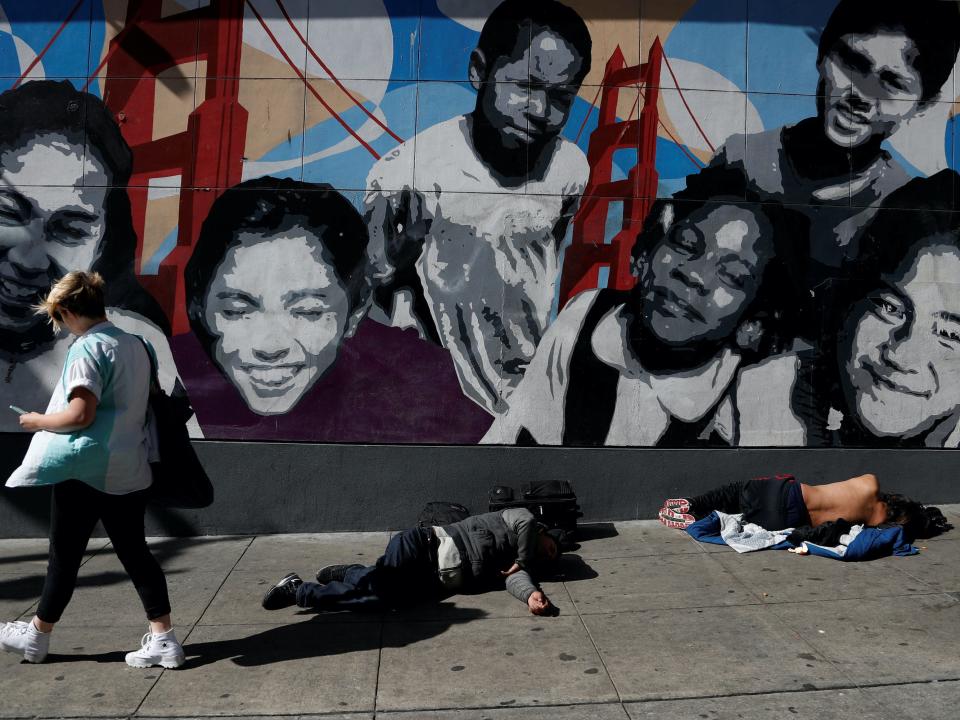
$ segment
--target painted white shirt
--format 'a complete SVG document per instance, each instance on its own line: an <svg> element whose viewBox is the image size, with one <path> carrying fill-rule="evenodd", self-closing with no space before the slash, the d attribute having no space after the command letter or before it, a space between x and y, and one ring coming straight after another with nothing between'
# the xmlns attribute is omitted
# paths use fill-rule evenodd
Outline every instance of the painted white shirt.
<svg viewBox="0 0 960 720"><path fill-rule="evenodd" d="M591 339L593 351L598 358L621 373L616 390L617 397L611 425L604 444L610 446L654 446L666 432L672 419L690 423L701 420L714 412L729 390L740 364L740 356L726 348L702 366L691 371L666 375L654 375L643 369L628 350L627 321L623 314L624 306L620 305L610 310L598 323ZM512 397L508 413L497 418L481 442L487 444L514 444L521 430L525 428L539 445L562 445L564 430L566 393L570 383L570 360L586 316L599 291L589 291L580 294L569 303L548 330L521 384Z"/></svg>
<svg viewBox="0 0 960 720"><path fill-rule="evenodd" d="M810 430L792 406L799 378L800 361L795 352L789 352L771 357L741 370L734 385L734 391L727 396L718 408L715 420L719 433L726 437L735 437L737 446L771 447L806 446Z"/></svg>
<svg viewBox="0 0 960 720"><path fill-rule="evenodd" d="M504 412L507 398L517 386L548 325L559 269L559 239L555 232L561 219L572 214L590 176L586 157L576 145L560 137L554 144L542 178L531 178L518 187L503 187L474 151L465 117L457 117L429 128L403 144L375 164L368 178L367 215L371 223L371 257L378 280L387 280L396 270L388 248L399 240L386 234L392 231L422 245L422 251L414 262L430 311L445 348L450 350L464 393L493 414ZM384 223L376 208L386 200L399 221ZM416 190L411 189L411 159L416 148ZM394 312L393 325L403 324Z"/></svg>

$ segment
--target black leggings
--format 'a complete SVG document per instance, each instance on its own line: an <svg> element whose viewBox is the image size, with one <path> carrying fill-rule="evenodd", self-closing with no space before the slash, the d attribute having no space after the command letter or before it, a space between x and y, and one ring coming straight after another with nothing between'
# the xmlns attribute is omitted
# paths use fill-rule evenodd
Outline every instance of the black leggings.
<svg viewBox="0 0 960 720"><path fill-rule="evenodd" d="M171 613L165 578L162 570L146 545L144 533L144 516L147 492L143 491L122 495L112 495L101 492L80 481L70 480L54 485L52 494L49 557L47 573L37 615L42 622L57 623L73 594L84 552L97 520L101 521L117 555L139 594L148 619L153 620Z"/></svg>

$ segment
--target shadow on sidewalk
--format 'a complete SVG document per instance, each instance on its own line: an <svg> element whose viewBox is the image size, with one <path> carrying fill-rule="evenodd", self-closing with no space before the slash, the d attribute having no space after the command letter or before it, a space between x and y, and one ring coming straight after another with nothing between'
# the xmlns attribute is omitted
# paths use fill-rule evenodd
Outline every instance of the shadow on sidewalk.
<svg viewBox="0 0 960 720"><path fill-rule="evenodd" d="M45 572L18 577L9 577L0 581L0 598L8 600L37 600L42 592L45 576ZM162 566L168 561L177 557L190 547L227 541L236 540L232 537L207 539L199 538L188 540L169 538L150 544L151 551ZM106 587L130 582L126 573L122 571L106 571L93 574L84 574L83 564L75 588L94 587ZM48 556L47 552L7 556L0 560L0 564L45 560ZM111 546L91 552L91 556L84 560L84 565L99 554L107 555L114 554ZM164 574L169 577L190 571L165 569Z"/></svg>
<svg viewBox="0 0 960 720"><path fill-rule="evenodd" d="M154 555L161 564L165 561L176 557L181 554L185 548L222 542L235 541L239 536L223 536L210 538L200 537L187 539L178 537L168 537L156 542L152 542L148 545ZM48 551L44 550L16 555L10 555L0 558L0 565L8 565L23 562L43 561L48 559ZM101 553L108 554L113 552L112 546L106 546L87 550L90 556L84 560L84 564ZM106 539L99 536L91 537L91 541Z"/></svg>
<svg viewBox="0 0 960 720"><path fill-rule="evenodd" d="M371 623L343 622L330 622L329 616L322 618L315 616L304 622L273 627L245 638L184 644L187 660L182 669L192 669L227 659L242 667L262 666L286 661L379 649L383 643L382 624L374 613ZM427 622L412 622L405 625L404 639L389 643L388 647L401 647L442 634L452 626L484 618L488 613L476 609L458 608L447 603L441 605L451 605L443 615Z"/></svg>
<svg viewBox="0 0 960 720"><path fill-rule="evenodd" d="M187 661L180 669L189 670L226 660L242 667L254 667L307 658L338 655L369 650L379 650L383 644L382 624L378 613L370 613L371 622L330 622L330 614L313 615L306 621L277 626L243 638L184 644ZM432 618L428 621L412 621L404 625L405 630L402 638L397 637L385 646L401 647L442 634L452 626L484 618L488 613L478 609L458 608L450 603L440 603L447 606L442 617ZM49 654L47 663L70 663L74 662L123 663L127 650L96 653Z"/></svg>
<svg viewBox="0 0 960 720"><path fill-rule="evenodd" d="M180 668L185 670L202 667L219 661L228 660L242 667L254 667L307 658L338 655L388 647L403 647L443 634L451 627L487 617L488 613L480 609L459 607L449 601L432 606L441 612L428 617L410 616L403 624L402 634L393 633L391 642L383 643L382 614L369 612L370 622L331 622L331 617L337 613L311 614L309 620L274 627L244 638L203 642L184 642L184 648L188 661ZM127 651L137 649L132 647L103 653L49 653L46 664L84 662L109 663L123 662Z"/></svg>
<svg viewBox="0 0 960 720"><path fill-rule="evenodd" d="M591 523L578 526L576 533L576 539L581 542L600 539L606 539L619 536L619 533L614 523L610 522L604 522L600 523Z"/></svg>
<svg viewBox="0 0 960 720"><path fill-rule="evenodd" d="M557 561L555 566L548 573L536 576L543 582L574 582L597 578L599 574L578 555L565 552Z"/></svg>

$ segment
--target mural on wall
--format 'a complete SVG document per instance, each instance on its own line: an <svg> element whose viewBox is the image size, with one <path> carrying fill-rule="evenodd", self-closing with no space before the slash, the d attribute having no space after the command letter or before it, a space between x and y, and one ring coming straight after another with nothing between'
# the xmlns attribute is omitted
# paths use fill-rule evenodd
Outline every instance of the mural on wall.
<svg viewBox="0 0 960 720"><path fill-rule="evenodd" d="M38 320L31 307L70 268L96 268L107 278L109 318L157 346L164 386L191 399L197 438L333 442L667 446L960 446L960 231L954 109L960 6L952 0L817 0L801 4L780 0L355 0L348 5L310 0L53 0L43 6L0 0L0 391L6 404L42 408L55 382L69 341ZM0 432L19 429L13 413L0 420Z"/></svg>

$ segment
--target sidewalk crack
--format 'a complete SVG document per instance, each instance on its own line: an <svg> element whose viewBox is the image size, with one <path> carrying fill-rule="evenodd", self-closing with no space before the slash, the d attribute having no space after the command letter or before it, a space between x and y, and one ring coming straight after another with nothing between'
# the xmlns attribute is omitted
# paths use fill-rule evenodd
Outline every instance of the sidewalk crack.
<svg viewBox="0 0 960 720"><path fill-rule="evenodd" d="M197 620L189 627L189 629L181 640L181 644L186 647L189 639L193 632L200 623L207 612L227 581L255 540L258 536L252 536L234 563L227 572L207 603ZM156 678L145 693L130 716L139 715L141 709L167 670L161 667L159 672Z"/></svg>

